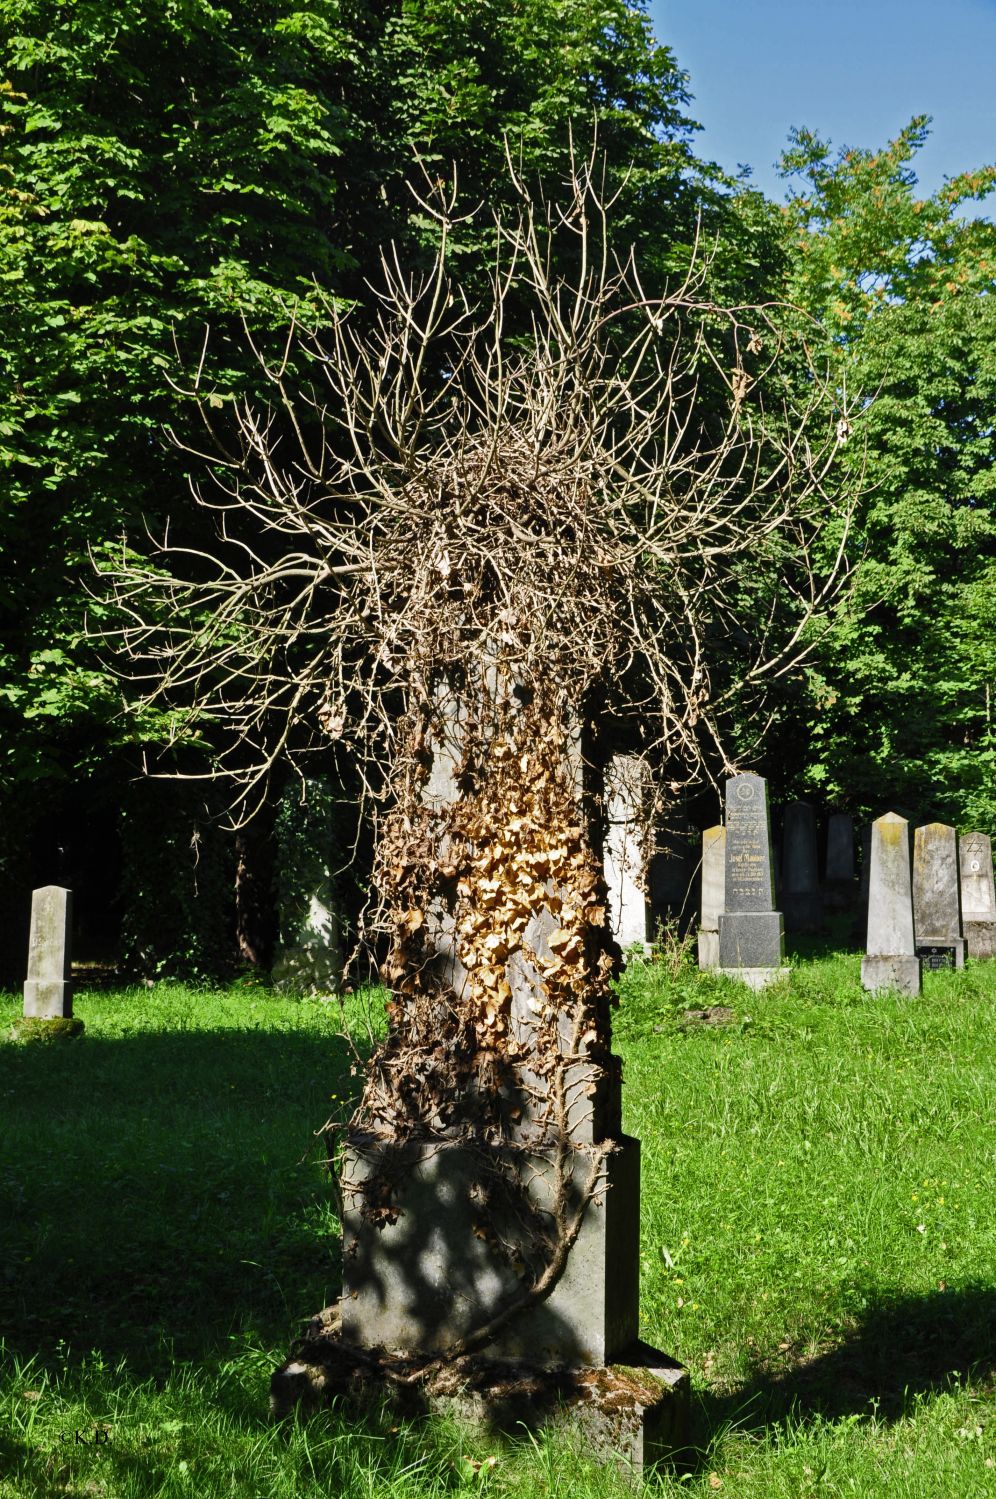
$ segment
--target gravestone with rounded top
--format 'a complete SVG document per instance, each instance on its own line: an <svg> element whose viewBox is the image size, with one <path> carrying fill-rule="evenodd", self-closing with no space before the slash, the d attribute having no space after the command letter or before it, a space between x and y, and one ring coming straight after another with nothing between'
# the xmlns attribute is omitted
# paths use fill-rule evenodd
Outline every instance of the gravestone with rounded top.
<svg viewBox="0 0 996 1499"><path fill-rule="evenodd" d="M965 943L961 929L957 835L954 828L938 823L932 823L915 829L913 875L913 910L917 954L928 968L964 967Z"/></svg>
<svg viewBox="0 0 996 1499"><path fill-rule="evenodd" d="M798 932L817 932L822 928L823 909L821 893L819 887L815 812L811 805L801 801L794 801L785 808L783 847L781 902L786 928Z"/></svg>
<svg viewBox="0 0 996 1499"><path fill-rule="evenodd" d="M766 780L754 774L743 774L726 780L725 910L719 917L720 970L759 990L789 971L784 965L784 931L781 913L774 909L774 884L770 824Z"/></svg>
<svg viewBox="0 0 996 1499"><path fill-rule="evenodd" d="M71 978L71 948L72 892L56 885L34 890L32 900L27 976L23 992L23 1014L25 1018L48 1019L67 1019L72 1017L73 989Z"/></svg>
<svg viewBox="0 0 996 1499"><path fill-rule="evenodd" d="M845 911L852 909L856 897L854 845L855 838L853 817L849 813L838 812L831 815L828 822L826 863L823 893L825 907L830 910Z"/></svg>
<svg viewBox="0 0 996 1499"><path fill-rule="evenodd" d="M906 820L893 813L889 813L873 822L871 832L866 956L862 959L861 974L863 987L872 992L891 988L912 996L921 992L921 962L915 953L909 828Z"/></svg>
<svg viewBox="0 0 996 1499"><path fill-rule="evenodd" d="M719 921L725 905L726 828L720 825L704 830L702 836L701 897L701 917L698 936L698 963L701 970L713 970L719 967Z"/></svg>
<svg viewBox="0 0 996 1499"><path fill-rule="evenodd" d="M996 957L996 892L991 841L988 836L979 832L971 832L964 835L959 841L963 933L966 941L968 956L974 959L988 959Z"/></svg>

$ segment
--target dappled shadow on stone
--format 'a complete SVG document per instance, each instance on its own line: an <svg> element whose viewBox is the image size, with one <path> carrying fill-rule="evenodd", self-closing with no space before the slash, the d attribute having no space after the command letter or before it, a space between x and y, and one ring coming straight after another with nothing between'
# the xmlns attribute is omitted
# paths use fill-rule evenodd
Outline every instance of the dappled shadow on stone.
<svg viewBox="0 0 996 1499"><path fill-rule="evenodd" d="M996 1287L972 1285L955 1290L940 1290L921 1297L881 1296L835 1347L814 1356L804 1357L799 1350L784 1350L784 1367L775 1367L773 1359L759 1364L750 1380L726 1395L707 1391L700 1397L695 1444L704 1451L711 1433L728 1423L749 1431L779 1425L790 1416L797 1421L817 1417L832 1421L857 1416L892 1422L904 1417L919 1399L938 1394L968 1380L987 1384L996 1374Z"/></svg>
<svg viewBox="0 0 996 1499"><path fill-rule="evenodd" d="M109 1359L125 1359L134 1374L163 1374L179 1359L229 1356L248 1339L283 1345L297 1322L337 1291L342 1269L333 1184L318 1166L322 1149L315 1135L330 1114L330 1094L348 1095L358 1087L344 1040L310 1031L247 1028L146 1033L105 1040L89 1033L70 1048L0 1047L0 1095L6 1126L0 1153L0 1320L8 1356L54 1361L95 1351Z"/></svg>

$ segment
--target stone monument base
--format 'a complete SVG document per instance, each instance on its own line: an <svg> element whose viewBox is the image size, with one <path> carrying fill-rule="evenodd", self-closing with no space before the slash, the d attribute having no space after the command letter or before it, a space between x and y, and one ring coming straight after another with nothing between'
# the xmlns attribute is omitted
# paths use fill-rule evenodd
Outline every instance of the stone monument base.
<svg viewBox="0 0 996 1499"><path fill-rule="evenodd" d="M57 1016L51 1017L23 1016L15 1019L11 1029L11 1039L18 1042L52 1043L66 1039L74 1039L82 1035L85 1030L84 1022L77 1017Z"/></svg>
<svg viewBox="0 0 996 1499"><path fill-rule="evenodd" d="M537 1149L474 1145L458 1140L396 1141L354 1131L347 1137L341 1173L343 1200L343 1337L358 1347L383 1347L398 1355L443 1354L471 1331L485 1324L522 1291L524 1265L515 1263L516 1247L550 1230L550 1211L558 1177L551 1153ZM635 1340L638 1332L640 1151L639 1140L623 1135L603 1160L599 1192L584 1210L580 1230L552 1292L502 1328L489 1346L492 1357L540 1366L606 1365ZM568 1168L568 1210L577 1212L591 1167L587 1153L578 1150Z"/></svg>
<svg viewBox="0 0 996 1499"><path fill-rule="evenodd" d="M699 969L705 971L716 970L719 966L719 935L718 930L705 928L700 926L698 930L697 948L698 962Z"/></svg>
<svg viewBox="0 0 996 1499"><path fill-rule="evenodd" d="M73 998L73 985L71 980L45 979L29 979L25 981L23 988L23 1013L26 1018L72 1018Z"/></svg>
<svg viewBox="0 0 996 1499"><path fill-rule="evenodd" d="M922 987L921 960L912 954L896 955L867 955L862 959L861 970L862 985L867 991L893 990L912 996L920 994Z"/></svg>
<svg viewBox="0 0 996 1499"><path fill-rule="evenodd" d="M722 975L740 981L756 992L789 976L791 970L786 966L781 967L756 967L752 968L732 967L720 967L717 971Z"/></svg>
<svg viewBox="0 0 996 1499"><path fill-rule="evenodd" d="M963 927L968 956L974 960L996 958L996 922L978 921L965 921Z"/></svg>
<svg viewBox="0 0 996 1499"><path fill-rule="evenodd" d="M425 1358L400 1360L379 1349L361 1348L341 1336L338 1306L316 1316L286 1362L271 1376L270 1411L279 1420L298 1408L318 1410L335 1397L361 1409L366 1404L377 1408L386 1397L401 1416L444 1413L489 1432L514 1434L554 1425L575 1431L586 1446L631 1472L643 1473L657 1463L682 1456L689 1443L690 1384L686 1368L639 1340L608 1366L537 1369L524 1362L507 1362L475 1354L447 1363Z"/></svg>
<svg viewBox="0 0 996 1499"><path fill-rule="evenodd" d="M720 971L741 970L781 970L784 960L784 928L782 914L776 911L757 912L725 912L720 917Z"/></svg>

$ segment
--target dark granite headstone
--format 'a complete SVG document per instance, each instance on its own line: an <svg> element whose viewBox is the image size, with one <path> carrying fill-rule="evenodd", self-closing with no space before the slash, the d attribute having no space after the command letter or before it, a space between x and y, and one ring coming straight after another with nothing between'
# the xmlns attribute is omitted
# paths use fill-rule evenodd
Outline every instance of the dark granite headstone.
<svg viewBox="0 0 996 1499"><path fill-rule="evenodd" d="M786 807L784 822L781 901L786 928L798 932L815 932L821 930L823 913L818 873L815 812L809 804L796 800Z"/></svg>
<svg viewBox="0 0 996 1499"><path fill-rule="evenodd" d="M719 917L720 970L741 979L758 990L788 971L784 967L784 934L781 914L774 910L774 882L766 780L750 773L729 779L726 784L726 823L725 910Z"/></svg>
<svg viewBox="0 0 996 1499"><path fill-rule="evenodd" d="M830 910L852 910L857 892L855 887L854 822L849 813L835 813L830 816L827 831L827 846L825 876L823 892L825 907Z"/></svg>

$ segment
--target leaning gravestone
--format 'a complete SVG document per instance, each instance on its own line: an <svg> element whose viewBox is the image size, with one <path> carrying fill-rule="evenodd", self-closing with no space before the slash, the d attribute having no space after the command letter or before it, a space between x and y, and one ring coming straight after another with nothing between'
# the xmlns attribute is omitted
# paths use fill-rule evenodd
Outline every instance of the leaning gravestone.
<svg viewBox="0 0 996 1499"><path fill-rule="evenodd" d="M855 896L854 821L849 813L833 813L828 820L825 876L823 893L825 906L830 910L847 911L853 907Z"/></svg>
<svg viewBox="0 0 996 1499"><path fill-rule="evenodd" d="M916 952L927 968L964 967L965 941L961 931L961 911L959 893L959 866L956 830L937 822L915 829L912 890Z"/></svg>
<svg viewBox="0 0 996 1499"><path fill-rule="evenodd" d="M719 967L719 922L725 906L726 829L721 825L703 830L702 838L701 897L701 916L698 937L698 965L701 970L713 970Z"/></svg>
<svg viewBox="0 0 996 1499"><path fill-rule="evenodd" d="M770 822L765 779L751 773L726 780L725 910L719 917L720 971L741 980L754 989L760 989L789 972L784 965L784 931L781 913L774 910L774 887Z"/></svg>
<svg viewBox="0 0 996 1499"><path fill-rule="evenodd" d="M971 831L959 840L963 931L969 956L974 959L987 959L996 957L996 892L991 841L987 835Z"/></svg>
<svg viewBox="0 0 996 1499"><path fill-rule="evenodd" d="M891 988L912 996L921 992L921 962L915 952L908 822L896 814L889 813L873 822L871 832L866 956L862 959L861 974L863 988L872 992Z"/></svg>
<svg viewBox="0 0 996 1499"><path fill-rule="evenodd" d="M822 900L819 886L815 813L810 804L796 800L786 807L784 822L781 903L786 929L809 934L821 930L823 913Z"/></svg>
<svg viewBox="0 0 996 1499"><path fill-rule="evenodd" d="M607 810L607 825L604 849L604 865L612 933L624 953L636 947L646 951L648 932L647 870L645 812L647 767L638 756L617 755L611 758L606 774L605 795Z"/></svg>

